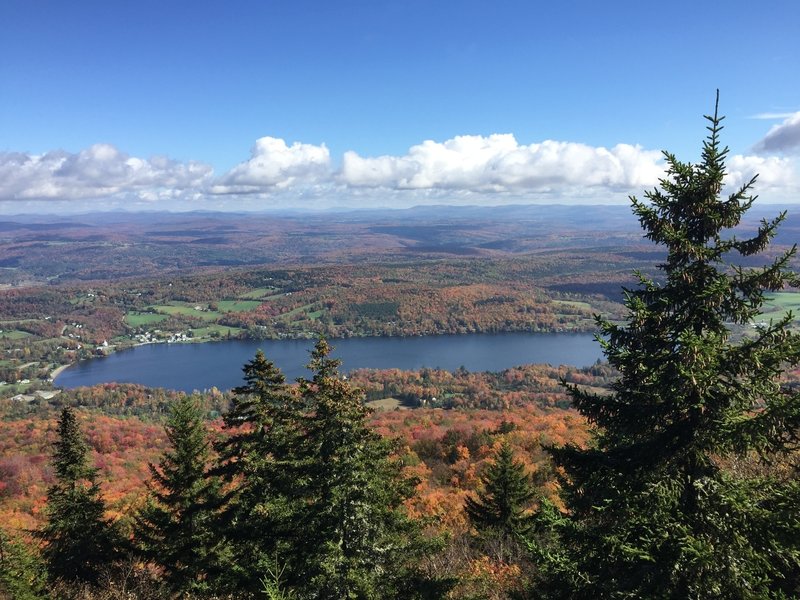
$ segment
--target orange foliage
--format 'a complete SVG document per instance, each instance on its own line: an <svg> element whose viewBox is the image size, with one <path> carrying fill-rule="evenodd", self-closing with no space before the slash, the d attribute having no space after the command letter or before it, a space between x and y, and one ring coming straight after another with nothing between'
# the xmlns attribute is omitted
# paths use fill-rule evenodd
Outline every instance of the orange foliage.
<svg viewBox="0 0 800 600"><path fill-rule="evenodd" d="M373 415L372 423L382 435L400 438L405 445L407 473L420 479L416 496L407 503L411 516L432 518L443 530L464 531L467 527L463 506L465 496L479 487L480 477L503 441L509 441L518 460L524 463L543 495L556 502L557 488L548 456L541 445L551 443L573 443L586 446L589 436L587 424L575 411L529 405L512 408L506 411L421 409L378 412Z"/></svg>
<svg viewBox="0 0 800 600"><path fill-rule="evenodd" d="M543 445L588 442L588 429L584 420L573 410L559 408L565 396L557 378L586 381L599 387L612 375L602 365L583 370L526 365L497 374L441 371L428 369L410 373L396 370L354 372L350 380L373 396L409 393L449 398L450 405L503 407L504 410L423 408L377 412L372 417L372 426L383 436L400 439L399 455L409 476L418 477L417 494L406 505L412 516L432 518L439 528L457 532L468 529L463 510L464 498L479 486L481 476L503 440L510 444L544 495L556 499L555 477ZM82 406L77 412L98 472L103 494L112 515L119 518L141 501L149 475L148 463L157 461L168 442L161 425L142 419L162 416L174 396L135 386L107 384L62 394L62 400ZM52 407L31 415L0 421L0 518L11 527L30 529L39 521L48 486L54 481L49 459L55 437L56 409ZM221 409L226 399L210 394L202 398L206 408ZM212 437L222 436L219 420L208 423ZM0 411L9 410L8 405L0 405ZM460 403L450 401L460 396Z"/></svg>
<svg viewBox="0 0 800 600"><path fill-rule="evenodd" d="M91 457L98 470L98 477L105 500L113 517L121 517L143 492L145 482L149 477L148 463L156 461L167 444L162 426L135 419L122 419L85 411L76 411L91 451ZM30 529L40 520L48 486L54 482L50 458L56 435L56 417L45 419L32 417L13 421L0 421L0 479L4 483L0 488L0 520L10 528Z"/></svg>

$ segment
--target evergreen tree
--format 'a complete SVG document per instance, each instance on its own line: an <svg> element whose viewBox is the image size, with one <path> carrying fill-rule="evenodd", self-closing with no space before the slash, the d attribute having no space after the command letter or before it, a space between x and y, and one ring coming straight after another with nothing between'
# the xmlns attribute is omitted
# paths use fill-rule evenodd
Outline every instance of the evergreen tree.
<svg viewBox="0 0 800 600"><path fill-rule="evenodd" d="M294 536L289 524L295 501L296 472L294 455L300 443L300 409L297 396L287 384L281 371L259 350L254 359L243 366L245 385L234 389L235 396L230 410L224 415L224 424L230 435L218 444L220 467L216 470L231 487L218 526L231 545L227 573L228 587L240 592L258 593L263 587L262 578L279 568L275 561L284 555L281 541Z"/></svg>
<svg viewBox="0 0 800 600"><path fill-rule="evenodd" d="M0 528L0 598L9 598L15 600L38 600L47 598L47 592L46 579L44 575L44 566L36 555L22 543L9 537L4 531Z"/></svg>
<svg viewBox="0 0 800 600"><path fill-rule="evenodd" d="M800 596L800 487L796 478L768 466L796 447L800 420L800 396L780 384L781 370L800 361L800 336L788 330L791 316L758 327L738 342L731 338L733 328L745 329L758 318L765 291L776 291L797 280L786 270L795 248L760 268L742 268L728 264L733 256L751 257L766 249L784 215L762 223L752 238L742 240L731 232L754 201L749 192L755 178L726 198L721 198L727 149L720 146L721 119L714 108L699 164L685 164L666 152L667 176L642 202L632 197L633 209L650 240L666 247L667 257L657 281L639 275L640 287L626 293L627 325L617 325L600 319L607 359L621 374L610 395L598 395L570 386L573 406L595 426L594 446L585 450L571 445L551 451L556 463L564 471L563 494L569 517L558 521L563 551L553 553L548 567L558 574L538 590L569 598L783 598ZM764 467L747 472L729 467L735 456L763 461Z"/></svg>
<svg viewBox="0 0 800 600"><path fill-rule="evenodd" d="M291 566L295 584L310 597L323 599L417 597L436 588L432 583L424 593L421 586L408 583L416 577L412 569L421 549L415 524L404 513L401 505L413 492L413 482L402 476L400 463L390 458L393 446L370 429L366 420L371 411L364 405L361 392L350 385L338 372L340 361L329 358L330 347L324 339L315 345L309 367L313 373L312 379L300 379L301 395L307 408L304 427L306 440L299 457L302 476L297 481L305 498L295 515L297 532Z"/></svg>
<svg viewBox="0 0 800 600"><path fill-rule="evenodd" d="M165 582L174 592L202 592L208 590L208 575L214 571L218 543L212 526L214 514L219 505L219 487L215 479L209 477L206 472L209 459L209 445L201 411L195 398L183 396L172 407L165 431L171 447L163 454L158 466L150 464L151 477L149 501L137 516L135 527L138 544L144 557L163 568Z"/></svg>
<svg viewBox="0 0 800 600"><path fill-rule="evenodd" d="M485 538L493 538L499 541L498 559L506 561L510 544L515 540L523 538L530 528L531 522L530 515L526 513L536 495L530 476L526 473L524 464L514 459L513 452L509 444L505 441L496 453L495 460L481 478L482 488L477 494L477 498L467 497L465 501L465 511L471 522Z"/></svg>
<svg viewBox="0 0 800 600"><path fill-rule="evenodd" d="M64 407L58 425L58 435L53 460L56 482L48 491L45 512L48 521L38 533L39 538L45 542L43 553L50 578L96 584L103 569L109 567L117 557L120 540L116 527L104 516L105 508L96 479L96 469L90 466L88 460L88 449L74 413L69 407Z"/></svg>
<svg viewBox="0 0 800 600"><path fill-rule="evenodd" d="M400 463L390 458L394 446L370 430L366 421L370 412L364 405L362 395L338 374L339 361L328 358L329 345L321 339L312 354L313 379L300 379L299 391L286 385L283 374L260 352L244 368L246 384L238 388L230 411L223 417L230 435L218 445L221 462L217 470L232 487L218 525L230 545L228 561L223 563L226 581L221 589L236 593L267 594L271 597L346 598L438 598L450 582L431 581L420 574L415 564L424 548L418 528L404 513L401 506L413 491L414 482L402 477Z"/></svg>

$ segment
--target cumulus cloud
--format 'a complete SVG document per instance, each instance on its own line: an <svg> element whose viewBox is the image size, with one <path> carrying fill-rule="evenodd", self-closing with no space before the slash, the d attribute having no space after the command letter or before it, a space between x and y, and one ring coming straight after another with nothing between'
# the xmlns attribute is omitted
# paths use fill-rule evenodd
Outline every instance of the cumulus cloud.
<svg viewBox="0 0 800 600"><path fill-rule="evenodd" d="M572 142L551 140L522 145L510 134L464 135L440 142L424 141L402 154L368 157L353 151L344 152L340 168L335 167L327 147L263 136L255 142L250 158L217 178L209 165L193 162L182 163L165 157L134 158L107 144L97 144L77 153L55 151L40 155L0 151L0 210L13 210L11 201L29 210L32 203L47 199L55 209L73 206L89 211L100 202L103 208L146 208L155 205L169 209L191 209L201 205L218 209L255 209L272 207L409 206L420 204L586 203L627 202L627 195L654 187L665 173L661 153L625 143L608 148ZM761 155L729 157L726 184L733 189L760 172L757 192L773 201L796 201L800 183L800 168L796 157ZM788 119L780 127L789 132L792 119Z"/></svg>
<svg viewBox="0 0 800 600"><path fill-rule="evenodd" d="M644 150L637 146L620 144L610 149L569 142L547 141L521 146L511 134L496 134L488 136L459 136L444 142L427 141L412 147L406 155L365 158L351 151L344 154L339 180L348 186L361 187L380 187L397 190L424 190L431 189L464 190L475 192L494 192L545 191L555 188L602 188L623 189L654 185L663 173L660 152Z"/></svg>
<svg viewBox="0 0 800 600"><path fill-rule="evenodd" d="M747 183L754 175L758 175L755 191L761 195L773 191L790 193L797 190L800 186L800 179L797 162L787 157L763 156L752 156L734 155L727 160L727 172L724 183L731 188L738 188Z"/></svg>
<svg viewBox="0 0 800 600"><path fill-rule="evenodd" d="M127 195L144 200L175 196L186 190L194 189L203 184L212 173L211 166L196 162L182 163L163 157L144 159L130 156L107 144L97 144L78 153L54 151L41 155L13 152L0 153L0 200L61 200L99 198Z"/></svg>
<svg viewBox="0 0 800 600"><path fill-rule="evenodd" d="M754 147L755 151L760 153L783 152L790 153L800 151L800 110L798 112L788 115L782 123L774 126L770 130Z"/></svg>
<svg viewBox="0 0 800 600"><path fill-rule="evenodd" d="M235 167L211 188L211 192L217 194L245 194L285 189L294 186L300 186L321 183L331 178L331 162L329 150L323 145L319 146L295 142L289 147L283 139L271 137L263 137L258 139L251 151L251 158Z"/></svg>

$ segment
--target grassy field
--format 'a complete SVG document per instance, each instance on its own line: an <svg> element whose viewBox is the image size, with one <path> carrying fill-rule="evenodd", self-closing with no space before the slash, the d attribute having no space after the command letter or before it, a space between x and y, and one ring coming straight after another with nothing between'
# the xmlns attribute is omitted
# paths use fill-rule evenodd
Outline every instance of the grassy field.
<svg viewBox="0 0 800 600"><path fill-rule="evenodd" d="M199 318L206 321L213 321L217 319L221 316L221 312L206 310L198 310L193 306L172 304L170 305L156 305L148 308L150 308L160 313L169 315L188 316Z"/></svg>
<svg viewBox="0 0 800 600"><path fill-rule="evenodd" d="M553 304L565 306L582 309L589 311L593 310L591 305L589 303L581 301L559 300L552 300Z"/></svg>
<svg viewBox="0 0 800 600"><path fill-rule="evenodd" d="M24 393L34 387L34 383L9 383L1 387L4 396L12 396L20 393Z"/></svg>
<svg viewBox="0 0 800 600"><path fill-rule="evenodd" d="M789 311L793 311L795 324L800 318L800 293L796 292L776 292L774 293L765 294L766 303L764 304L761 318L765 321L771 320L777 320L783 317Z"/></svg>
<svg viewBox="0 0 800 600"><path fill-rule="evenodd" d="M367 402L366 405L376 410L388 411L389 410L406 410L410 407L404 405L398 398L386 398Z"/></svg>
<svg viewBox="0 0 800 600"><path fill-rule="evenodd" d="M238 335L244 330L240 328L220 325L210 325L210 326L193 329L191 331L194 337L195 338L226 337L229 333L233 337Z"/></svg>
<svg viewBox="0 0 800 600"><path fill-rule="evenodd" d="M0 332L0 339L4 339L15 340L23 339L31 336L31 334L27 332L16 330L4 330Z"/></svg>
<svg viewBox="0 0 800 600"><path fill-rule="evenodd" d="M222 312L241 312L253 310L262 304L261 302L256 300L221 300L216 303L219 311Z"/></svg>
<svg viewBox="0 0 800 600"><path fill-rule="evenodd" d="M257 288L241 295L241 298L248 299L261 299L266 296L275 292L277 290L274 288L267 287L263 288Z"/></svg>
<svg viewBox="0 0 800 600"><path fill-rule="evenodd" d="M161 322L167 319L168 315L153 313L148 313L130 312L125 315L125 322L132 327L140 327Z"/></svg>
<svg viewBox="0 0 800 600"><path fill-rule="evenodd" d="M296 321L299 315L303 315L310 312L310 310L315 304L311 303L296 308L281 314L279 317L281 319L286 319L290 321Z"/></svg>

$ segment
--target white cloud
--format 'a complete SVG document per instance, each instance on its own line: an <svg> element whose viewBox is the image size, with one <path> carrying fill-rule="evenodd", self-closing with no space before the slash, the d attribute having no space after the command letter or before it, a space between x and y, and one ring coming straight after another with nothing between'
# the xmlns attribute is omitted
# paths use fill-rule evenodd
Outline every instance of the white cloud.
<svg viewBox="0 0 800 600"><path fill-rule="evenodd" d="M397 190L425 190L429 189L462 190L473 192L540 192L554 189L595 188L623 189L654 185L663 172L660 152L644 150L637 146L620 144L610 149L569 142L547 141L521 146L511 134L495 134L488 136L459 136L444 142L427 141L412 147L406 155L364 158L351 151L344 154L339 180L348 186L385 188Z"/></svg>
<svg viewBox="0 0 800 600"><path fill-rule="evenodd" d="M732 189L740 187L749 181L754 175L758 174L758 178L753 191L762 196L766 194L789 194L796 193L800 187L800 179L797 162L789 158L770 156L752 156L734 155L729 158L726 165L727 174L725 178L725 185ZM789 200L792 198L788 197L783 200Z"/></svg>
<svg viewBox="0 0 800 600"><path fill-rule="evenodd" d="M78 153L54 151L41 155L22 153L0 153L0 200L64 200L113 197L120 195L128 195L138 199L147 199L162 195L172 197L186 190L197 188L211 175L211 166L195 162L182 163L163 157L144 159L128 156L109 144L97 144Z"/></svg>
<svg viewBox="0 0 800 600"><path fill-rule="evenodd" d="M249 159L216 179L209 165L193 162L183 163L163 157L144 159L127 155L109 144L98 144L77 153L55 151L40 155L8 152L0 154L0 211L11 211L47 200L52 210L105 208L160 208L185 210L201 207L250 210L269 207L401 207L419 204L590 203L626 203L628 196L656 186L665 166L660 152L622 143L608 149L574 142L548 140L538 143L520 144L511 133L485 136L464 135L440 142L424 141L398 156L363 157L354 151L344 153L340 169L335 168L327 146L298 143L288 144L280 138L264 137L256 141ZM761 174L755 191L771 202L797 202L800 185L800 160L794 157L736 155L728 158L726 186L738 187L756 173Z"/></svg>
<svg viewBox="0 0 800 600"><path fill-rule="evenodd" d="M328 180L331 175L331 163L329 150L324 145L318 146L295 142L289 147L283 139L269 137L263 137L258 139L251 151L251 158L247 161L239 164L223 177L211 188L211 192L217 194L242 194L263 192L319 183Z"/></svg>
<svg viewBox="0 0 800 600"><path fill-rule="evenodd" d="M767 134L754 147L755 151L760 153L781 152L786 152L788 153L800 151L800 110L798 112L788 115L784 121L780 124L773 126Z"/></svg>
<svg viewBox="0 0 800 600"><path fill-rule="evenodd" d="M770 120L785 119L795 114L794 112L766 112L762 113L758 113L748 118L759 120Z"/></svg>

